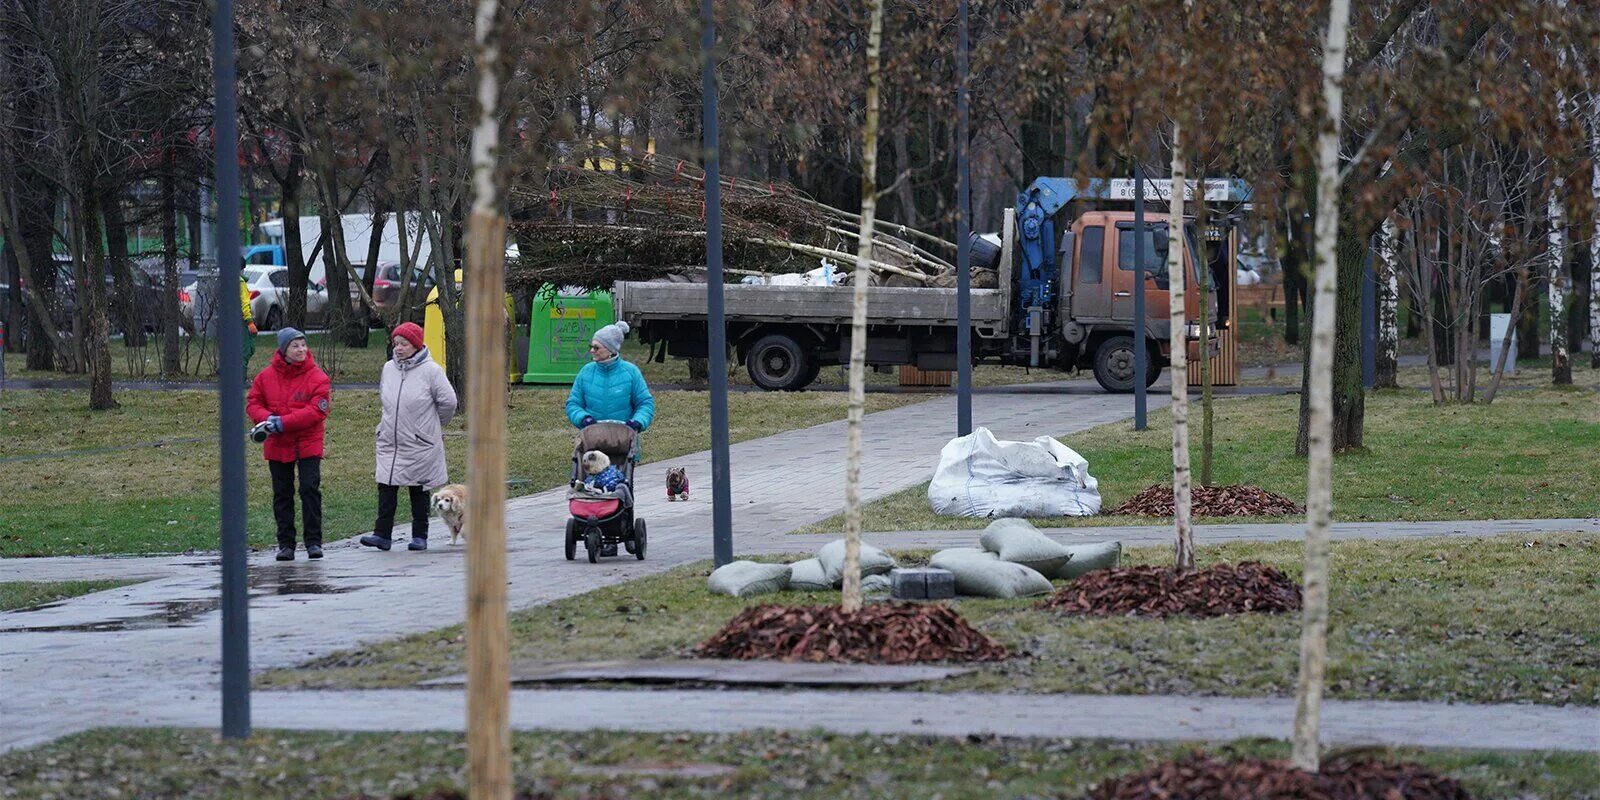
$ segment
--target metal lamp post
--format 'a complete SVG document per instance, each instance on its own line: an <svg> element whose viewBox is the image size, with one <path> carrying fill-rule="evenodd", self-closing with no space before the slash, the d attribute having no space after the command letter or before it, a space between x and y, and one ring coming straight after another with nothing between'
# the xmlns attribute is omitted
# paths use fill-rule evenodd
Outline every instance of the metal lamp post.
<svg viewBox="0 0 1600 800"><path fill-rule="evenodd" d="M222 595L222 735L228 738L247 738L251 732L247 583L246 488L244 461L244 417L242 339L242 307L237 287L240 279L238 142L233 0L216 0L212 18L215 107L214 138L219 315L223 321L217 328L218 366Z"/></svg>
<svg viewBox="0 0 1600 800"><path fill-rule="evenodd" d="M970 167L968 148L969 124L969 41L968 0L959 0L957 64L958 75L956 153L958 177L957 266L957 308L958 323L956 332L958 436L966 436L972 432L971 392L972 388L970 241L971 222Z"/></svg>
<svg viewBox="0 0 1600 800"><path fill-rule="evenodd" d="M710 415L712 446L713 550L714 564L719 567L733 560L728 410L727 401L727 360L721 230L718 119L714 56L715 36L713 0L702 0L700 55L702 70L702 92L705 174L708 340L708 357L710 376Z"/></svg>

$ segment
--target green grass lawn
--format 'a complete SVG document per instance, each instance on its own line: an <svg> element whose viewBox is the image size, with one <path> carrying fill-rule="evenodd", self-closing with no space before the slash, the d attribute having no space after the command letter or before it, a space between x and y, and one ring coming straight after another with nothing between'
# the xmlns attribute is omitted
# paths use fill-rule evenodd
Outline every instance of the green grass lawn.
<svg viewBox="0 0 1600 800"><path fill-rule="evenodd" d="M128 585L136 581L104 580L100 581L34 582L0 582L0 612L36 606L59 601L82 595Z"/></svg>
<svg viewBox="0 0 1600 800"><path fill-rule="evenodd" d="M218 507L215 394L206 392L127 391L119 393L120 409L90 413L78 392L17 391L0 394L0 459L198 437L212 438L139 449L55 457L4 464L8 487L0 501L0 556L175 552L216 548ZM336 390L328 429L323 481L326 538L330 540L370 530L376 508L372 436L379 414L376 391ZM507 455L513 496L562 485L569 473L573 431L564 416L565 388L516 390L509 397ZM735 442L844 418L848 399L838 393L755 393L730 396L730 435ZM657 418L643 440L645 460L659 460L709 448L708 397L704 392L657 392ZM258 447L247 445L250 540L255 547L273 542L269 474ZM459 418L447 428L446 439L452 478L465 479L465 422ZM876 395L867 398L869 412L915 401L916 397Z"/></svg>
<svg viewBox="0 0 1600 800"><path fill-rule="evenodd" d="M1549 356L1518 361L1516 372L1504 374L1497 403L1515 391L1551 388L1551 368ZM1276 363L1280 368L1270 375L1241 376L1240 384L1247 386L1273 386L1299 388L1301 384L1298 348L1291 348L1287 358L1262 363ZM1575 353L1572 359L1573 387L1592 389L1600 388L1600 371L1591 368L1588 353ZM1424 365L1399 367L1396 376L1397 384L1404 389L1422 391L1426 397L1431 385L1428 368ZM1482 402L1493 379L1493 364L1486 361L1480 363L1476 379L1476 400ZM1452 397L1453 366L1441 366L1439 370L1441 383L1447 396ZM1426 353L1424 347L1418 354Z"/></svg>
<svg viewBox="0 0 1600 800"><path fill-rule="evenodd" d="M324 332L307 335L315 356L337 383L376 383L387 356L384 330L372 330L366 348L352 348L337 344ZM153 337L149 346L129 349L119 340L111 341L112 373L115 380L158 380L161 367L161 353ZM651 350L632 337L624 343L623 356L639 366L650 384L691 385L687 360L669 357L658 363L649 360ZM980 365L974 369L974 386L992 386L1068 379L1074 376L1049 369ZM215 346L213 341L183 337L183 381L215 381ZM26 369L26 354L10 352L3 355L8 379L86 380L86 375ZM262 332L257 339L257 349L249 366L252 374L265 367L276 344L273 332ZM729 385L736 387L754 386L744 365L729 359ZM819 376L816 385L841 386L847 382L844 367L826 367ZM866 371L868 386L898 386L897 371Z"/></svg>
<svg viewBox="0 0 1600 800"><path fill-rule="evenodd" d="M1336 698L1600 705L1600 618L1594 614L1600 537L1566 534L1537 538L1435 539L1388 542L1348 541L1333 545L1328 694ZM1033 600L961 600L956 606L974 625L1009 647L1018 658L924 688L939 691L1049 692L1130 694L1163 693L1235 696L1286 696L1293 692L1298 652L1299 615L1245 615L1215 619L1080 619L1035 611ZM791 593L740 599L708 594L703 563L516 613L511 620L513 659L546 660L682 657L745 607L759 603L828 603L830 595ZM265 688L404 687L423 679L464 672L462 629L454 627L332 655L295 669L264 673L257 682ZM1253 559L1273 564L1298 579L1302 549L1298 542L1221 545L1199 549L1200 564ZM1169 547L1130 550L1133 563L1167 563Z"/></svg>
<svg viewBox="0 0 1600 800"><path fill-rule="evenodd" d="M1145 745L1099 740L947 739L907 736L878 737L765 732L725 735L591 733L517 733L511 742L515 788L549 798L689 798L722 797L833 800L837 798L911 798L1078 797L1101 781L1194 752L1200 745ZM0 756L0 779L9 797L91 798L128 797L237 798L299 800L364 796L379 798L434 788L465 789L466 753L463 735L440 733L410 734L314 733L258 731L246 741L222 741L209 731L107 729L80 734L45 746ZM1374 754L1389 759L1419 762L1460 780L1476 797L1575 800L1600 797L1600 756L1570 753L1396 750ZM1209 753L1287 759L1286 744L1251 741L1208 746Z"/></svg>
<svg viewBox="0 0 1600 800"><path fill-rule="evenodd" d="M1340 455L1335 460L1333 481L1335 521L1555 518L1600 516L1600 493L1594 489L1600 470L1600 398L1588 392L1546 390L1506 391L1494 404L1433 406L1427 396L1406 390L1371 393L1366 402L1365 451ZM1293 455L1299 400L1295 396L1218 399L1215 406L1215 484L1252 484L1305 502L1306 461ZM1152 484L1171 482L1171 416L1163 410L1150 413L1148 430L1134 433L1129 422L1112 423L1059 439L1088 459L1090 473L1097 477L1106 513ZM925 483L864 507L865 531L979 528L985 520L934 515L927 503ZM1036 524L1054 527L1156 523L1164 520L1103 515L1097 517L1039 519ZM1191 406L1191 460L1196 481L1200 473L1198 406ZM834 532L842 530L842 517L835 517L797 532Z"/></svg>

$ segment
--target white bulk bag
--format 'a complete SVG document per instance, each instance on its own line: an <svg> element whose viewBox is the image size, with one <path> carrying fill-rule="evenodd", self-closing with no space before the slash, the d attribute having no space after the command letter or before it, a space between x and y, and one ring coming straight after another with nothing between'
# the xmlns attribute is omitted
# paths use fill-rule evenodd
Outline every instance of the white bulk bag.
<svg viewBox="0 0 1600 800"><path fill-rule="evenodd" d="M944 516L1038 518L1068 516L1091 516L1099 513L1101 503L1097 480L1089 474L1087 461L1076 452L1047 435L1030 442L999 441L988 429L980 427L968 436L953 439L942 449L938 467L927 492L933 511Z"/></svg>

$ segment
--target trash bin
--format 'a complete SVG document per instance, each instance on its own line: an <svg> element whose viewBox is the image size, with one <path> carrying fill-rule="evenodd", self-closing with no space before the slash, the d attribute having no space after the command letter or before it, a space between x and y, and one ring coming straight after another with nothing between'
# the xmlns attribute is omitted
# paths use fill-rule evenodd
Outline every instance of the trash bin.
<svg viewBox="0 0 1600 800"><path fill-rule="evenodd" d="M1491 369L1498 363L1501 347L1511 323L1512 315L1508 313L1490 314L1490 325L1489 342L1490 348L1489 365ZM1507 344L1509 351L1506 362L1505 374L1516 374L1516 356L1517 352L1516 333L1513 329L1511 333L1511 338Z"/></svg>
<svg viewBox="0 0 1600 800"><path fill-rule="evenodd" d="M590 362L589 343L597 330L616 321L610 292L589 292L568 288L552 293L541 293L534 298L530 315L527 362L527 371L522 377L522 383L570 384L584 364Z"/></svg>
<svg viewBox="0 0 1600 800"><path fill-rule="evenodd" d="M446 343L443 316L438 300L440 290L435 286L427 295L424 313L424 344L429 350L433 360L443 367L447 364ZM515 354L508 353L508 360L513 362L508 373L508 382L513 383L517 382L518 376L515 370ZM514 319L511 294L507 293L505 299L507 318ZM456 290L461 290L463 272L458 268L454 274Z"/></svg>

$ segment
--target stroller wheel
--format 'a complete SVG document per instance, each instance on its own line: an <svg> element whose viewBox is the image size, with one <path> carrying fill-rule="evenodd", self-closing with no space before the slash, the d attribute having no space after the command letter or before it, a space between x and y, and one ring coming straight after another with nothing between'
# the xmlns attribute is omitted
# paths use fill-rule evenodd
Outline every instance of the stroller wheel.
<svg viewBox="0 0 1600 800"><path fill-rule="evenodd" d="M646 526L644 519L639 519L635 521L633 531L633 544L632 551L638 560L644 560L645 556L647 539Z"/></svg>
<svg viewBox="0 0 1600 800"><path fill-rule="evenodd" d="M576 520L570 519L566 522L565 535L565 559L570 561L575 560L577 539L576 524Z"/></svg>
<svg viewBox="0 0 1600 800"><path fill-rule="evenodd" d="M585 536L585 545L589 562L596 563L601 550L601 538L599 532L591 529Z"/></svg>

